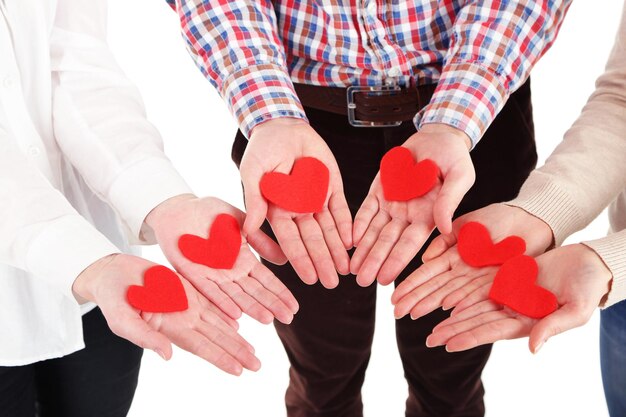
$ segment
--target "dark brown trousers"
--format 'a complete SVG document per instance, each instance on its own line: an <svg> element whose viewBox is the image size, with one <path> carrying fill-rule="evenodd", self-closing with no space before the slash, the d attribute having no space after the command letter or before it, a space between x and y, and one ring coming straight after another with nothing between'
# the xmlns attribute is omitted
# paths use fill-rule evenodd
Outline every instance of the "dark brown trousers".
<svg viewBox="0 0 626 417"><path fill-rule="evenodd" d="M309 286L302 282L289 264L283 266L267 265L288 286L300 303L300 310L290 326L275 322L276 329L290 360L290 383L285 397L289 417L362 417L361 389L370 356L375 323L376 285L363 288L357 285L353 275L342 277L338 287L329 291L320 284ZM444 348L426 348L425 339L435 325L447 317L448 313L438 310L414 322L407 317L396 321L396 339L409 389L406 411L407 417L476 417L484 415L483 388L481 374L491 351L491 346L484 346L462 353L447 353ZM537 162L529 81L511 96L504 108L471 154L476 172L476 181L456 212L457 216L491 204L513 198ZM305 109L311 125L325 140L335 156L341 171L347 200L354 216L368 192L371 183L378 171L381 158L392 147L400 145L417 130L410 121L394 128L356 128L349 125L346 117L313 109ZM238 132L233 148L233 159L239 165L246 145L246 139ZM396 284L421 265L421 251L397 279ZM264 230L272 233L267 223Z"/></svg>

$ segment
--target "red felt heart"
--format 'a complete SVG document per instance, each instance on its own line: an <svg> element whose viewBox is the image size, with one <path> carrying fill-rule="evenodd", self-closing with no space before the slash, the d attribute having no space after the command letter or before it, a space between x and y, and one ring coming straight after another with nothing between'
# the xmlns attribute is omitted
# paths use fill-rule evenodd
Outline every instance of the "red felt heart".
<svg viewBox="0 0 626 417"><path fill-rule="evenodd" d="M329 182L329 169L319 160L312 157L304 157L295 161L290 174L272 172L264 174L260 182L260 187L262 194L267 200L288 211L299 213L316 213L322 210L327 197Z"/></svg>
<svg viewBox="0 0 626 417"><path fill-rule="evenodd" d="M538 319L542 318L555 311L558 307L558 303L555 295L551 292L535 283L538 273L538 266L534 258L525 255L521 255L513 258L502 265L496 275L489 294L489 298L495 302L506 306L528 317Z"/></svg>
<svg viewBox="0 0 626 417"><path fill-rule="evenodd" d="M180 278L171 270L164 266L157 265L152 267L145 271L144 276L144 286L133 285L128 288L127 293L127 300L131 306L144 312L148 312L161 313L183 311L188 308L188 302L186 294Z"/></svg>
<svg viewBox="0 0 626 417"><path fill-rule="evenodd" d="M186 258L195 263L204 265L214 269L232 269L239 254L241 243L241 233L239 224L236 218L228 214L220 214L215 219L210 228L208 239L198 236L190 234L183 235L179 238L178 245L181 252Z"/></svg>
<svg viewBox="0 0 626 417"><path fill-rule="evenodd" d="M385 199L389 201L407 201L424 195L430 191L438 183L439 169L435 162L429 159L426 159L416 163L409 149L399 146L388 151L384 156L381 162L380 169L380 175Z"/></svg>
<svg viewBox="0 0 626 417"><path fill-rule="evenodd" d="M523 255L526 249L525 241L521 237L515 236L510 236L496 244L494 244L486 227L478 222L469 222L461 227L458 238L458 252L465 263L474 267L479 267L499 265L503 264L508 260L519 255Z"/></svg>

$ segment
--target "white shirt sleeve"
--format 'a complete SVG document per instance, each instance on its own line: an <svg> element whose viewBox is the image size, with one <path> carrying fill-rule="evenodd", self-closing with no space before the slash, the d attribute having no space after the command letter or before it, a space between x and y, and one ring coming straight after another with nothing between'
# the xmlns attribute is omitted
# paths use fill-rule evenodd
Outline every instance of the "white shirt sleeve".
<svg viewBox="0 0 626 417"><path fill-rule="evenodd" d="M73 299L72 286L75 279L84 269L97 260L119 250L79 214L74 209L61 193L55 189L38 169L34 167L18 147L14 138L0 129L0 262L19 268L45 280L56 287L64 294Z"/></svg>
<svg viewBox="0 0 626 417"><path fill-rule="evenodd" d="M143 103L137 90L118 67L106 43L106 0L59 0L55 24L51 38L51 65L53 73L53 120L56 139L67 159L73 164L96 194L111 205L122 221L132 243L150 243L153 239L150 231L143 227L145 218L152 209L170 197L192 192L164 154L162 140L156 129L147 121Z"/></svg>

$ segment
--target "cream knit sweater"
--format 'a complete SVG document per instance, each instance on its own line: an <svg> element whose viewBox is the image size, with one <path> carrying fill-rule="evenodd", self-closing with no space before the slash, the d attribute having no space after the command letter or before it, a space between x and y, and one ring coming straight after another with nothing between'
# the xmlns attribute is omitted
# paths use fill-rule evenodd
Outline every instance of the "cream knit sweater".
<svg viewBox="0 0 626 417"><path fill-rule="evenodd" d="M560 245L571 234L586 227L609 204L611 230L607 237L583 243L591 248L602 258L613 274L613 280L610 292L604 306L609 306L626 298L626 9L624 9L618 34L604 74L597 81L595 91L589 99L578 119L567 132L564 138L543 166L532 173L522 188L518 197L508 204L520 207L545 221L553 230L556 246Z"/></svg>

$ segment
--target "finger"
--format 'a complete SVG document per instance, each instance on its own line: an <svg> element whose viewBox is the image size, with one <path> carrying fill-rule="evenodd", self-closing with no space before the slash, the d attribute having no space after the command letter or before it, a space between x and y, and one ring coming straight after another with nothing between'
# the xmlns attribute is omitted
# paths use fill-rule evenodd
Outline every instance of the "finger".
<svg viewBox="0 0 626 417"><path fill-rule="evenodd" d="M233 375L238 376L243 372L243 365L236 359L220 347L207 338L206 336L198 331L189 329L181 331L174 342L181 348L207 361L223 371Z"/></svg>
<svg viewBox="0 0 626 417"><path fill-rule="evenodd" d="M442 302L442 307L446 310L448 310L455 307L478 289L493 282L493 275L489 274L485 274L467 282L463 285L450 292L444 299ZM463 309L459 309L460 312Z"/></svg>
<svg viewBox="0 0 626 417"><path fill-rule="evenodd" d="M107 322L112 332L142 348L152 350L158 354L165 360L169 360L172 356L172 348L170 340L164 335L152 328L134 311L123 314L117 313L115 319L110 319L108 314L103 312L107 318Z"/></svg>
<svg viewBox="0 0 626 417"><path fill-rule="evenodd" d="M414 319L421 317L422 315L420 306L423 300L442 286L451 279L455 278L457 275L455 271L448 271L429 280L416 287L397 302L395 309L395 313L401 317L411 312L411 318Z"/></svg>
<svg viewBox="0 0 626 417"><path fill-rule="evenodd" d="M312 215L306 215L301 217L297 217L295 221L307 251L312 261L320 281L325 288L335 288L339 283L338 275L330 253L323 236L320 226Z"/></svg>
<svg viewBox="0 0 626 417"><path fill-rule="evenodd" d="M239 323L227 315L221 310L207 300L205 300L204 306L204 311L200 314L204 314L208 312L219 317L219 319L225 323L235 331L239 329Z"/></svg>
<svg viewBox="0 0 626 417"><path fill-rule="evenodd" d="M242 313L241 309L238 306L216 283L209 278L204 276L199 278L191 277L188 278L189 281L204 297L215 305L226 314L230 317L235 320L241 317Z"/></svg>
<svg viewBox="0 0 626 417"><path fill-rule="evenodd" d="M440 256L456 244L456 237L453 233L446 235L439 235L433 240L424 253L421 260L425 263L430 261Z"/></svg>
<svg viewBox="0 0 626 417"><path fill-rule="evenodd" d="M293 314L291 313L290 308L277 297L268 290L255 279L250 277L244 277L237 282L246 292L248 294L264 307L271 312L274 317L284 324L289 324L293 319Z"/></svg>
<svg viewBox="0 0 626 417"><path fill-rule="evenodd" d="M268 324L272 322L274 317L273 314L257 301L248 294L237 284L231 281L225 280L224 282L220 282L220 287L234 300L244 313L245 313L256 320L264 324Z"/></svg>
<svg viewBox="0 0 626 417"><path fill-rule="evenodd" d="M407 266L417 254L432 231L426 224L412 224L405 229L391 252L383 264L378 275L378 282L383 285L387 285L394 281L398 276Z"/></svg>
<svg viewBox="0 0 626 417"><path fill-rule="evenodd" d="M289 289L285 286L283 282L274 275L268 268L261 264L257 264L251 272L251 275L261 283L266 288L274 294L285 303L289 308L293 315L299 310L299 304Z"/></svg>
<svg viewBox="0 0 626 417"><path fill-rule="evenodd" d="M588 321L593 311L593 307L588 311L579 305L569 304L565 304L553 313L540 320L532 329L530 333L529 343L529 347L532 353L537 353L539 350L548 339L564 332L583 325Z"/></svg>
<svg viewBox="0 0 626 417"><path fill-rule="evenodd" d="M507 317L500 320L496 320L485 324L458 335L450 339L446 345L447 352L457 352L467 350L482 345L494 343L501 340L509 340L522 337L528 334L528 324L514 318Z"/></svg>
<svg viewBox="0 0 626 417"><path fill-rule="evenodd" d="M197 331L207 338L210 342L219 347L247 369L254 371L260 369L261 364L259 360L249 348L249 344L240 335L216 331L216 327L202 321L196 324Z"/></svg>
<svg viewBox="0 0 626 417"><path fill-rule="evenodd" d="M350 263L350 269L352 274L357 275L364 260L365 260L371 249L375 244L381 231L391 220L390 216L384 212L379 212L370 223L366 231L356 245L356 249L352 256Z"/></svg>
<svg viewBox="0 0 626 417"><path fill-rule="evenodd" d="M449 293L462 286L473 279L472 277L464 275L459 277L452 273L450 277L446 276L441 276L441 279L438 277L428 283L433 282L430 293L422 297L422 299L415 303L415 305L410 312L412 320L422 317L439 308L442 307L443 300Z"/></svg>
<svg viewBox="0 0 626 417"><path fill-rule="evenodd" d="M254 354L255 348L243 338L237 331L238 330L234 328L226 321L224 321L222 316L221 316L215 311L205 310L201 312L200 316L203 322L210 326L214 328L214 331L218 331L227 334L231 337L235 339L240 343L246 345L249 350Z"/></svg>
<svg viewBox="0 0 626 417"><path fill-rule="evenodd" d="M297 226L293 219L289 218L278 217L270 221L271 225L280 245L295 271L303 282L310 285L315 284L318 280L316 270L308 253Z"/></svg>
<svg viewBox="0 0 626 417"><path fill-rule="evenodd" d="M347 250L353 248L353 229L352 216L342 189L341 192L333 193L330 198L328 207L333 219L344 247Z"/></svg>
<svg viewBox="0 0 626 417"><path fill-rule="evenodd" d="M449 271L451 267L448 257L440 257L432 261L425 263L407 277L403 282L399 284L392 295L392 304L396 304L405 296L416 288L434 277Z"/></svg>
<svg viewBox="0 0 626 417"><path fill-rule="evenodd" d="M451 314L453 316L478 303L489 300L489 294L491 286L491 278L487 283L479 287L471 293L465 298L457 304Z"/></svg>
<svg viewBox="0 0 626 417"><path fill-rule="evenodd" d="M325 210L314 215L315 218L319 225L337 271L343 275L347 275L349 272L349 264L350 260L345 245L340 236L334 219L329 211Z"/></svg>
<svg viewBox="0 0 626 417"><path fill-rule="evenodd" d="M372 248L365 259L360 266L356 280L358 284L365 287L371 284L377 277L381 268L397 243L408 224L406 221L394 219L386 224L380 232Z"/></svg>
<svg viewBox="0 0 626 417"><path fill-rule="evenodd" d="M257 231L264 222L268 212L268 203L262 195L260 189L259 183L261 178L265 173L259 170L261 169L242 167L241 176L244 188L244 200L246 208L246 215L243 227L244 235L248 236Z"/></svg>
<svg viewBox="0 0 626 417"><path fill-rule="evenodd" d="M464 320L439 328L428 337L426 342L428 347L434 347L448 344L451 339L465 332L469 332L474 329L492 322L509 318L510 316L502 310L496 310L483 313L468 319Z"/></svg>
<svg viewBox="0 0 626 417"><path fill-rule="evenodd" d="M503 307L488 300L480 303L476 304L469 308L453 316L451 316L437 325L433 328L433 332L437 331L441 328L460 322L464 321L485 313L494 311L498 311L503 309Z"/></svg>
<svg viewBox="0 0 626 417"><path fill-rule="evenodd" d="M443 184L435 202L433 208L433 217L439 231L444 235L452 233L452 218L455 211L463 198L474 182L474 171L469 162L469 166L463 163L454 165L444 177Z"/></svg>
<svg viewBox="0 0 626 417"><path fill-rule="evenodd" d="M247 240L250 246L263 258L277 265L282 265L287 262L287 258L278 244L272 239L259 229L247 236Z"/></svg>
<svg viewBox="0 0 626 417"><path fill-rule="evenodd" d="M363 237L370 226L370 224L379 212L379 203L377 198L373 194L369 194L366 198L359 209L355 217L353 229L353 244L358 247L360 244Z"/></svg>

